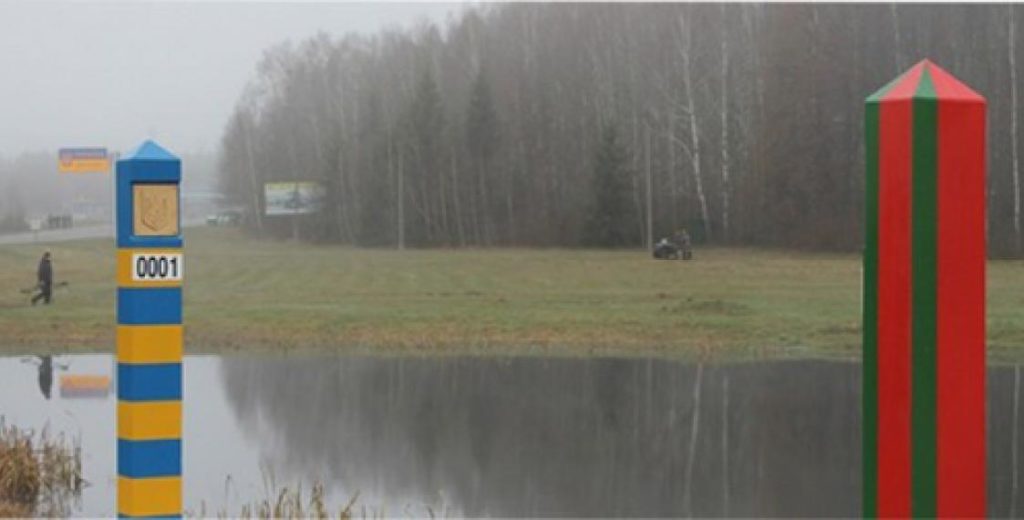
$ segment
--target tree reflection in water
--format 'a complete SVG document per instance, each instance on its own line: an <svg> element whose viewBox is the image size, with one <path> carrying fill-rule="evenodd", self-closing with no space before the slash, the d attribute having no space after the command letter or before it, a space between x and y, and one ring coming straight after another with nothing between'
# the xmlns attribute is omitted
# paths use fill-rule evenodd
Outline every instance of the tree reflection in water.
<svg viewBox="0 0 1024 520"><path fill-rule="evenodd" d="M860 366L852 363L808 361L696 365L662 360L493 358L225 358L221 364L229 402L243 427L259 437L268 458L299 474L320 475L348 490L434 504L440 497L469 516L856 516L860 515ZM990 452L1006 455L990 462L990 511L995 517L1009 514L1015 440L1013 369L990 369Z"/></svg>

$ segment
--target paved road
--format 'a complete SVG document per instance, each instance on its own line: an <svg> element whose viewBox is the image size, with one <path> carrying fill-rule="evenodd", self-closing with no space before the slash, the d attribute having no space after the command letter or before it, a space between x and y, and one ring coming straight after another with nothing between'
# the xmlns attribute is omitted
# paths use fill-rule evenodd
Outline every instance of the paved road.
<svg viewBox="0 0 1024 520"><path fill-rule="evenodd" d="M114 238L113 226L109 224L78 227L67 229L43 230L36 232L30 232L11 234L0 234L0 245L61 242L65 241L95 238ZM183 227L194 227L204 225L205 221L201 218L183 221Z"/></svg>

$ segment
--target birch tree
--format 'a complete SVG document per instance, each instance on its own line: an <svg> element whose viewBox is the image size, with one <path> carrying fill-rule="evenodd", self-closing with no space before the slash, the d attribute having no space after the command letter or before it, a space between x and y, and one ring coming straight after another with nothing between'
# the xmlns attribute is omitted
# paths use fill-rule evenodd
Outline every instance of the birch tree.
<svg viewBox="0 0 1024 520"><path fill-rule="evenodd" d="M1022 245L1021 226L1021 200L1018 155L1019 151L1018 130L1018 118L1017 79L1015 57L1016 42L1015 37L1015 10L1013 4L1008 4L1008 54L1010 81L1011 101L1010 117L1011 121L1011 141L1010 145L1013 199L1013 225L1016 251L1020 254Z"/></svg>
<svg viewBox="0 0 1024 520"><path fill-rule="evenodd" d="M705 235L705 239L711 239L711 220L704 188L704 181L702 172L700 135L694 100L693 75L691 67L692 37L692 31L689 23L684 15L680 15L678 19L677 50L681 63L682 82L683 86L681 103L677 105L688 124L688 141L676 140L690 161L690 169L694 180L696 195L699 205Z"/></svg>

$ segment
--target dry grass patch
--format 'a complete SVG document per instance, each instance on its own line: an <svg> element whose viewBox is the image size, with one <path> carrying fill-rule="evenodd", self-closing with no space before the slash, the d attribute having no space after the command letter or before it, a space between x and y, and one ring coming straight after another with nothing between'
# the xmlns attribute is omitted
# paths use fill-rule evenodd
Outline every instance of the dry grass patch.
<svg viewBox="0 0 1024 520"><path fill-rule="evenodd" d="M81 451L80 444L68 440L62 436L53 437L45 430L38 434L21 430L14 426L8 426L0 417L0 517L55 516L68 516L72 502L80 495L84 482L81 476Z"/></svg>

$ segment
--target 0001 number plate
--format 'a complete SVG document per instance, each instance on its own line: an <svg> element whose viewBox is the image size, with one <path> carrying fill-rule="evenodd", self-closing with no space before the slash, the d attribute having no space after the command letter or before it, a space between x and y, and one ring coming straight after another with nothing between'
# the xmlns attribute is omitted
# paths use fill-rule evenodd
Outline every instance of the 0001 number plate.
<svg viewBox="0 0 1024 520"><path fill-rule="evenodd" d="M183 263L182 253L162 253L160 254L132 254L132 281L182 281Z"/></svg>

